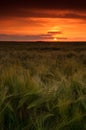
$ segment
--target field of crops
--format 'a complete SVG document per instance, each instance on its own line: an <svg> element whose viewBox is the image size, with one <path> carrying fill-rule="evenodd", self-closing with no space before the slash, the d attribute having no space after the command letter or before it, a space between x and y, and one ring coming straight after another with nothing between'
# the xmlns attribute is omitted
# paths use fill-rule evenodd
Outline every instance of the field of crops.
<svg viewBox="0 0 86 130"><path fill-rule="evenodd" d="M17 43L15 42L11 43L5 42L0 42L0 130L86 130L86 43L38 43L40 42L34 43Z"/></svg>

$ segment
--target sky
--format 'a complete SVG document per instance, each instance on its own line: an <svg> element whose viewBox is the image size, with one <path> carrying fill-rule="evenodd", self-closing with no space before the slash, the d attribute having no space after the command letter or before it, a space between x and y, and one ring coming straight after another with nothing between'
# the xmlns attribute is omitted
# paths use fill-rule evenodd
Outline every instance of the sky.
<svg viewBox="0 0 86 130"><path fill-rule="evenodd" d="M86 41L86 1L84 0L40 0L2 0L4 1L0 1L0 41Z"/></svg>

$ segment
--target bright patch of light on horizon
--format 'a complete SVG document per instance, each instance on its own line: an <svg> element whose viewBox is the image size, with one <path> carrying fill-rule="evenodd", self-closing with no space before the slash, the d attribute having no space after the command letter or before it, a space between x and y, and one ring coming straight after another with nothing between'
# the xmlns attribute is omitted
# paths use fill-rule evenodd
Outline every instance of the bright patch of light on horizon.
<svg viewBox="0 0 86 130"><path fill-rule="evenodd" d="M55 36L54 41L57 41L57 38Z"/></svg>

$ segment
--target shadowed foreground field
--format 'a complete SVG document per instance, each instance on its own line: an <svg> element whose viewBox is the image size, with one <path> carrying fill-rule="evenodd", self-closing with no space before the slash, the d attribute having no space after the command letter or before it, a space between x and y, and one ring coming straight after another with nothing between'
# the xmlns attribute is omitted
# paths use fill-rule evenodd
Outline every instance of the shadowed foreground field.
<svg viewBox="0 0 86 130"><path fill-rule="evenodd" d="M0 42L0 130L86 130L86 43L46 43L48 42L42 43L43 42L32 43Z"/></svg>

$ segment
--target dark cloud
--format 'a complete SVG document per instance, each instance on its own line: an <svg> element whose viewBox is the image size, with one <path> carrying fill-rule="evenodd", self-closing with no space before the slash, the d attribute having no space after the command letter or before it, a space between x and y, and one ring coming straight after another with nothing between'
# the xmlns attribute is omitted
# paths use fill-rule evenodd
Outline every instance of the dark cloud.
<svg viewBox="0 0 86 130"><path fill-rule="evenodd" d="M0 41L38 41L51 40L53 39L52 36L46 34L32 35L12 35L0 34Z"/></svg>
<svg viewBox="0 0 86 130"><path fill-rule="evenodd" d="M30 17L35 18L71 18L82 19L86 20L86 11L79 11L75 10L77 11L71 10L52 10L46 9L48 10L44 9L46 10L40 9L15 9L15 11L13 10L9 11L11 12L7 11L1 12L0 10L0 19L5 18L6 19L7 18L11 18L9 17L13 18L17 18L15 17L20 18L27 18L25 17L30 18L32 18Z"/></svg>
<svg viewBox="0 0 86 130"><path fill-rule="evenodd" d="M84 14L85 14L86 12L86 1L84 0L70 0L72 1L66 0L59 0L61 1L55 0L52 1L48 0L3 0L1 1L0 2L0 16L2 17L6 16L5 17L13 16L22 17L26 16L29 17L69 17L67 18L72 17L76 18L81 17L81 18L84 17L84 15L83 16L81 14L77 14L77 12L75 11L82 12ZM70 10L74 11L74 13L70 13L70 12L65 14L64 11L66 10ZM59 11L59 10L63 10L63 15L61 14L60 16ZM54 14L51 13L51 11L52 11L55 10ZM86 14L85 16L86 17Z"/></svg>
<svg viewBox="0 0 86 130"><path fill-rule="evenodd" d="M52 31L48 32L49 35L53 35L62 34L62 32L60 31Z"/></svg>
<svg viewBox="0 0 86 130"><path fill-rule="evenodd" d="M35 8L41 9L39 8L44 9L73 9L86 10L86 4L85 0L70 0L72 1L66 0L59 0L61 1L56 0L50 1L52 0L3 0L1 1L0 2L0 8L4 8L4 10L6 6L6 8L10 7L12 10L13 6L15 9L18 8L32 8L30 9Z"/></svg>
<svg viewBox="0 0 86 130"><path fill-rule="evenodd" d="M44 41L48 40L52 40L55 38L53 37L55 34L59 34L58 35L63 33L59 31L57 32L48 32L45 34L29 35L10 35L4 34L0 34L0 41L43 41L46 40ZM61 40L65 40L67 38L61 37L59 38L58 36L57 39Z"/></svg>

